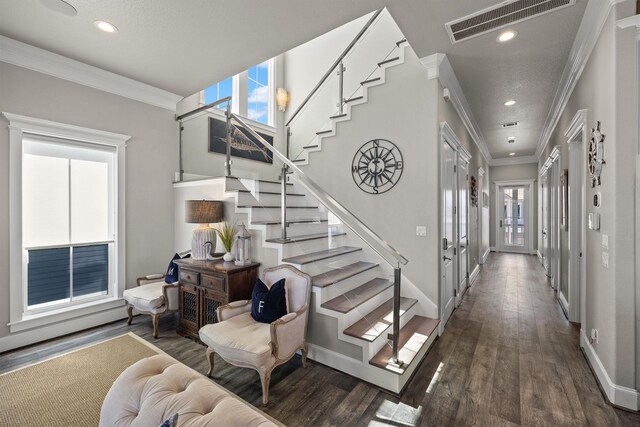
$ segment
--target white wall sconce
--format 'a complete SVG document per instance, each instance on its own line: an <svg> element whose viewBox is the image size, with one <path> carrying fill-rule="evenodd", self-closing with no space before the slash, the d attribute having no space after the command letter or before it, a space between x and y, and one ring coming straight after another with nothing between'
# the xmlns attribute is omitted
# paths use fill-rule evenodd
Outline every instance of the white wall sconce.
<svg viewBox="0 0 640 427"><path fill-rule="evenodd" d="M289 95L286 89L282 88L277 88L276 91L276 104L278 108L279 111L284 112L286 109L288 105L289 101Z"/></svg>

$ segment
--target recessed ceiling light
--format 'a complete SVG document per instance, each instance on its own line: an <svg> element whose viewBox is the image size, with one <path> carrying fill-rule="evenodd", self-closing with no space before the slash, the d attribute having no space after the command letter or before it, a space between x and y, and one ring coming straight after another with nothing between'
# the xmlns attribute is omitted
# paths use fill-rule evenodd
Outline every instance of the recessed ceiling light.
<svg viewBox="0 0 640 427"><path fill-rule="evenodd" d="M515 152L511 152L510 154L509 152L509 156L514 156L517 154Z"/></svg>
<svg viewBox="0 0 640 427"><path fill-rule="evenodd" d="M497 37L497 41L503 43L509 41L513 39L518 35L517 31L513 30L508 30L503 32Z"/></svg>
<svg viewBox="0 0 640 427"><path fill-rule="evenodd" d="M64 15L72 17L77 15L77 10L70 4L63 0L41 0L41 3L46 7L53 11L60 13Z"/></svg>
<svg viewBox="0 0 640 427"><path fill-rule="evenodd" d="M504 103L505 106L512 106L516 104L516 101L514 100L509 100Z"/></svg>
<svg viewBox="0 0 640 427"><path fill-rule="evenodd" d="M98 21L94 21L94 25L99 29L105 32L110 33L114 33L118 31L116 27L112 24L108 22L100 20L96 20Z"/></svg>
<svg viewBox="0 0 640 427"><path fill-rule="evenodd" d="M508 143L514 143L516 138L514 136L510 136L509 138L508 136Z"/></svg>

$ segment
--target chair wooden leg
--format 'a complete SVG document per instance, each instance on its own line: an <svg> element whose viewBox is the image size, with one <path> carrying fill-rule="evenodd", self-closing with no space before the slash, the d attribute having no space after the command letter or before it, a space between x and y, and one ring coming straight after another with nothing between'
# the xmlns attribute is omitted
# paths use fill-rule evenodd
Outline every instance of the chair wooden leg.
<svg viewBox="0 0 640 427"><path fill-rule="evenodd" d="M130 325L131 325L133 318L133 307L132 305L128 305L127 309L128 315L128 320L127 324Z"/></svg>
<svg viewBox="0 0 640 427"><path fill-rule="evenodd" d="M263 397L262 399L263 403L263 407L268 405L269 395L269 388L271 373L271 369L268 369L264 371L259 371L260 378L261 380Z"/></svg>
<svg viewBox="0 0 640 427"><path fill-rule="evenodd" d="M152 315L153 323L153 337L156 338L158 337L158 328L160 316L159 314L154 314Z"/></svg>
<svg viewBox="0 0 640 427"><path fill-rule="evenodd" d="M209 377L211 376L214 369L214 358L215 352L209 348L207 348L206 355L207 361L208 359L209 368L206 375Z"/></svg>
<svg viewBox="0 0 640 427"><path fill-rule="evenodd" d="M306 341L305 341L302 348L302 364L303 368L307 368L307 361L308 347Z"/></svg>

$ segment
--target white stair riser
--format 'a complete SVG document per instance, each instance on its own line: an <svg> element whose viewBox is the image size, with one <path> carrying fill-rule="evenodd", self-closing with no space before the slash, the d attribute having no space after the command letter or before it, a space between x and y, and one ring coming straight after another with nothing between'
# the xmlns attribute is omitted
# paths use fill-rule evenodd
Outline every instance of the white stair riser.
<svg viewBox="0 0 640 427"><path fill-rule="evenodd" d="M238 192L238 205L265 206L281 206L281 196L278 194L272 194L260 193L256 194L244 192ZM317 204L309 198L302 196L287 196L287 206L312 206L316 208Z"/></svg>
<svg viewBox="0 0 640 427"><path fill-rule="evenodd" d="M344 245L344 235L340 235L338 236L332 236L328 238L323 238L290 243L282 245L282 254L283 258L294 256L306 253L315 252Z"/></svg>
<svg viewBox="0 0 640 427"><path fill-rule="evenodd" d="M314 292L316 292L316 296L320 301L322 303L337 297L377 277L381 277L379 268L376 267L341 281L322 288L313 287Z"/></svg>
<svg viewBox="0 0 640 427"><path fill-rule="evenodd" d="M290 224L287 228L287 235L292 236L314 234L325 233L329 232L328 226L326 222L319 222L317 223L312 223ZM280 238L282 234L281 225L277 224L278 225L266 225L266 239L276 238ZM295 218L288 218L288 220L292 220ZM335 230L338 231L342 230Z"/></svg>
<svg viewBox="0 0 640 427"><path fill-rule="evenodd" d="M249 214L252 221L276 220L280 220L281 216L280 208L245 207L236 208L237 211L244 212L251 210ZM318 209L314 208L301 208L297 209L287 209L287 216L308 217L315 217L320 215Z"/></svg>

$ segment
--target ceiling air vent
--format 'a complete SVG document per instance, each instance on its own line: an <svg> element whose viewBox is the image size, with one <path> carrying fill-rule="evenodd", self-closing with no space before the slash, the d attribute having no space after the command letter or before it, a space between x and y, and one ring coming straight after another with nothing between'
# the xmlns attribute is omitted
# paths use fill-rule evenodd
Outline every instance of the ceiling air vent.
<svg viewBox="0 0 640 427"><path fill-rule="evenodd" d="M503 128L507 128L514 127L519 125L519 122L517 121L513 121L515 122L507 122L502 124L502 126Z"/></svg>
<svg viewBox="0 0 640 427"><path fill-rule="evenodd" d="M508 0L497 5L459 19L449 22L445 26L451 40L454 44L461 41L519 22L556 10L575 4L575 0Z"/></svg>

